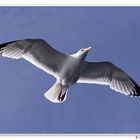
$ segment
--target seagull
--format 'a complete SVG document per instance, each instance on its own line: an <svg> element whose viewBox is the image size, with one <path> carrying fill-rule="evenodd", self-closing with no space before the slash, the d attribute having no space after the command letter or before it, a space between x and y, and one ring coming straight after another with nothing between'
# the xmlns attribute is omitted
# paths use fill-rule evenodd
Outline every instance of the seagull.
<svg viewBox="0 0 140 140"><path fill-rule="evenodd" d="M77 83L99 84L104 85L108 85L109 87L117 92L130 96L140 96L140 88L138 84L129 76L122 70L116 66L112 63L107 61L103 62L89 62L85 61L85 59L88 53L92 48L90 47L81 49L75 53L71 55L67 55L60 52L49 45L45 40L41 39L23 39L25 40L20 40L8 42L6 43L0 44L0 52L1 56L10 58L17 59L23 58L42 70L55 77L56 78L56 82L55 83L44 95L47 99L54 103L61 103L65 101L67 96L67 94L69 87Z"/></svg>

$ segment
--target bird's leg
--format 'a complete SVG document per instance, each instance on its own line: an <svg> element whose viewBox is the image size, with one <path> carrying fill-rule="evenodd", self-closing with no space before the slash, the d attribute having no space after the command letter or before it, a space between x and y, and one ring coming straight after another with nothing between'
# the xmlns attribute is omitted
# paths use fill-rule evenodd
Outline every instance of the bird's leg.
<svg viewBox="0 0 140 140"><path fill-rule="evenodd" d="M67 92L67 88L69 88L65 85L62 85L61 87L61 91L58 97L59 102L60 101L63 101L65 98Z"/></svg>
<svg viewBox="0 0 140 140"><path fill-rule="evenodd" d="M59 102L60 101L63 101L65 97L65 94L67 93L62 94L62 92L61 92L58 97Z"/></svg>

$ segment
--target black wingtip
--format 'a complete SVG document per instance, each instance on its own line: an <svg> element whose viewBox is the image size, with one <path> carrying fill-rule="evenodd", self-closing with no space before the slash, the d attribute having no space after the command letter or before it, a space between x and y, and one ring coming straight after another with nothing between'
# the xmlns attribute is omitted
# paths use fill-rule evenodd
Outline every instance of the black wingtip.
<svg viewBox="0 0 140 140"><path fill-rule="evenodd" d="M19 41L20 40L15 40L17 41L12 41L1 44L0 45L0 49L1 49L8 45L9 44Z"/></svg>
<svg viewBox="0 0 140 140"><path fill-rule="evenodd" d="M3 52L4 48L5 47L9 44L19 41L20 40L15 40L17 41L11 41L6 43L0 44L0 56Z"/></svg>
<svg viewBox="0 0 140 140"><path fill-rule="evenodd" d="M132 79L131 79L134 85L133 93L130 93L130 96L136 97L140 97L140 86Z"/></svg>

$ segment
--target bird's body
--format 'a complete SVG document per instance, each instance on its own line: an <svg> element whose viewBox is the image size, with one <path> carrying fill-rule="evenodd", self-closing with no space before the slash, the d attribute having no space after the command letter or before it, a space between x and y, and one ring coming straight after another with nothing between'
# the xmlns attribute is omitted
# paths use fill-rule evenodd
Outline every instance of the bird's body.
<svg viewBox="0 0 140 140"><path fill-rule="evenodd" d="M79 77L79 72L80 68L79 61L71 56L70 58L66 60L65 64L63 66L61 72L60 70L59 80L63 82L61 83L64 84L68 86L70 86L76 83ZM72 65L73 67L70 66ZM74 75L72 74L75 73Z"/></svg>
<svg viewBox="0 0 140 140"><path fill-rule="evenodd" d="M124 94L126 95L135 96L140 96L140 88L136 82L131 78L123 71L110 62L89 62L85 61L85 59L88 53L91 49L91 47L87 48L81 49L76 53L69 56L58 51L53 48L45 41L41 39L26 39L24 40L14 41L6 43L0 45L0 53L2 56L17 59L23 58L39 68L52 75L56 78L56 83L44 94L46 98L47 98L51 101L56 103L60 103L64 101L66 99L67 91L68 93L68 88L74 84L79 83L92 83L98 84L109 85L111 89Z"/></svg>

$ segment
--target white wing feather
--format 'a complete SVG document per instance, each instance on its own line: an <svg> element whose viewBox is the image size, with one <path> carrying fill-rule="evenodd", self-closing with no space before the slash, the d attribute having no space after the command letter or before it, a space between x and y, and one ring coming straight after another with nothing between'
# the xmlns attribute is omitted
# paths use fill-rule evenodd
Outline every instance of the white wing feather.
<svg viewBox="0 0 140 140"><path fill-rule="evenodd" d="M89 83L96 84L109 85L110 88L118 92L122 93L126 95L135 96L140 96L140 88L136 82L131 78L123 71L111 63L109 62L98 62L94 63L90 62L85 62L83 65L80 77L78 81L78 83Z"/></svg>
<svg viewBox="0 0 140 140"><path fill-rule="evenodd" d="M48 43L41 39L25 39L27 40L22 40L5 43L0 45L0 54L4 57L6 57L16 59L24 58L25 59L34 65L48 73L56 77L57 77L67 57L68 56L58 51L51 47Z"/></svg>

